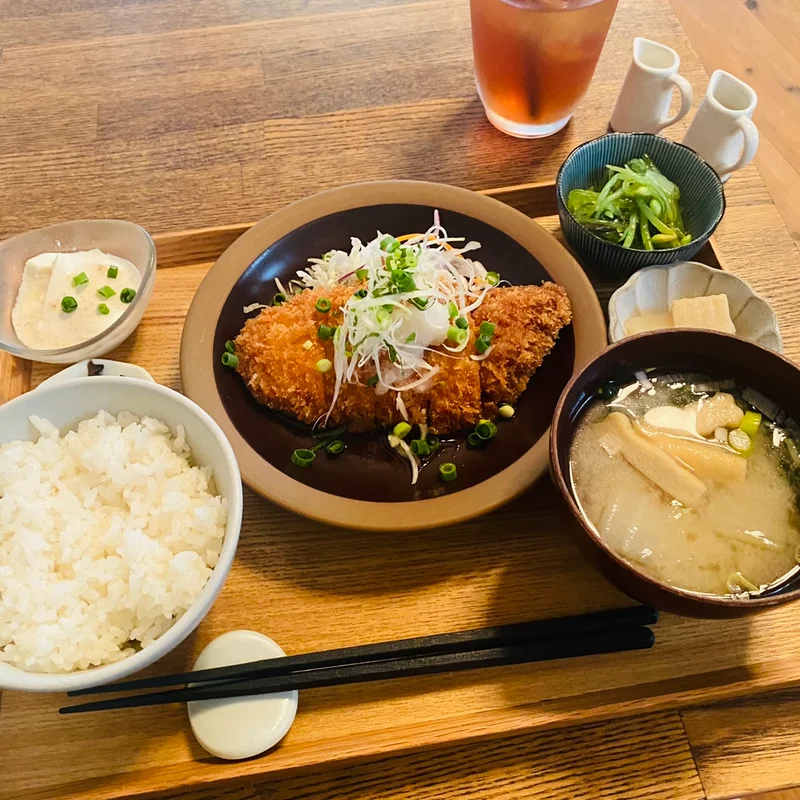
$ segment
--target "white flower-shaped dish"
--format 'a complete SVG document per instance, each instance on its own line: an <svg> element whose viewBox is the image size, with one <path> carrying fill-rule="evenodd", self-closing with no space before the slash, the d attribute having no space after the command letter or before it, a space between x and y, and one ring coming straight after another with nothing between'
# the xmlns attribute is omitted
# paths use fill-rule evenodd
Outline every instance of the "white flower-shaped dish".
<svg viewBox="0 0 800 800"><path fill-rule="evenodd" d="M731 317L736 329L736 335L780 353L783 349L781 337L776 317L768 303L754 292L746 282L732 274L697 262L683 262L674 265L649 267L634 273L629 280L612 295L609 302L609 336L612 343L626 338L625 325L630 318L644 314L668 313L674 300L683 298L725 294L728 298Z"/></svg>

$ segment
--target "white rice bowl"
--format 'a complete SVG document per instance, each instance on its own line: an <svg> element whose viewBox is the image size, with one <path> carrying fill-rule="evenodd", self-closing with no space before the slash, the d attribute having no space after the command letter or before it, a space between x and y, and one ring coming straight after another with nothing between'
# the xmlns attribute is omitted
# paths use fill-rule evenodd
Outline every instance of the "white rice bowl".
<svg viewBox="0 0 800 800"><path fill-rule="evenodd" d="M28 672L65 673L119 661L152 644L192 605L209 579L220 554L228 515L228 502L217 494L210 468L194 466L180 424L174 436L165 423L123 411L115 417L103 410L63 436L46 419L31 417L39 440L9 442L0 446L0 661Z"/></svg>

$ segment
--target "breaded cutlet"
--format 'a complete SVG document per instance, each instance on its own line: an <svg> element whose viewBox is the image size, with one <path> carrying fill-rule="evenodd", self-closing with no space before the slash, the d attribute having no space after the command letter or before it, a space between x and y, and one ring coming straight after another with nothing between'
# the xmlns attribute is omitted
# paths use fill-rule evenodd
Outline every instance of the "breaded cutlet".
<svg viewBox="0 0 800 800"><path fill-rule="evenodd" d="M528 286L493 289L472 316L470 345L458 355L442 350L429 352L425 358L440 369L425 385L400 393L409 423L427 423L433 433L446 434L474 426L481 417L495 417L499 402L515 402L546 355L551 351L561 328L570 322L571 312L565 290L549 282L540 287ZM355 289L343 286L332 289L303 291L284 304L264 309L258 317L248 320L235 342L239 373L256 400L311 426L328 412L335 387L335 372L320 373L315 365L321 358L334 359L333 341L318 338L320 324L337 325L342 321L341 309ZM392 425L404 419L398 404L398 391L380 392L364 383L369 374L359 375L360 383L342 383L328 426L343 426L352 432L368 432L381 425ZM496 324L490 356L481 361L473 360L475 339L481 322ZM331 301L331 311L324 314L316 310L315 303L324 296Z"/></svg>

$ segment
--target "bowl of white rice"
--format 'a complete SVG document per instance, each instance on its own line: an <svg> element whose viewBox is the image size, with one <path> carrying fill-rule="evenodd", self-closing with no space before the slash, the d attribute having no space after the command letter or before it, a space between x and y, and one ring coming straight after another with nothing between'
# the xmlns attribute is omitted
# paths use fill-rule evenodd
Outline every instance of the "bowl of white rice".
<svg viewBox="0 0 800 800"><path fill-rule="evenodd" d="M176 647L198 626L221 590L237 548L242 512L242 487L238 466L231 447L218 425L195 403L169 388L135 378L92 376L46 385L0 406L0 688L33 691L66 691L112 682L148 666Z"/></svg>

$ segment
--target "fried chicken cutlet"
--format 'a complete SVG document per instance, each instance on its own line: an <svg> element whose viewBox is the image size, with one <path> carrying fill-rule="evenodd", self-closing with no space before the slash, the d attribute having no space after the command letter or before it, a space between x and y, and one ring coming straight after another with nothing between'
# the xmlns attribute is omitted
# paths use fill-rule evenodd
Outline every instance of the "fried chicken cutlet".
<svg viewBox="0 0 800 800"><path fill-rule="evenodd" d="M571 311L565 289L550 282L540 286L499 287L489 292L470 320L470 344L461 353L453 354L439 348L427 353L427 359L440 370L421 386L402 392L379 390L366 384L372 374L358 374L359 383L343 383L328 425L344 426L350 432L365 432L403 420L400 402L411 424L426 423L434 434L447 434L474 426L483 417L494 418L500 402L515 403L546 355L553 349L560 330L571 321ZM282 305L265 308L257 317L247 321L235 342L239 372L253 396L264 405L311 425L326 415L332 401L336 382L334 370L321 373L316 366L321 359L334 360L334 342L318 337L319 325L337 326L343 318L341 309L355 289L341 286L330 290L304 290ZM495 327L490 354L481 360L470 358L477 355L474 345L481 322L492 322ZM322 314L314 307L321 297L331 300L331 311Z"/></svg>

